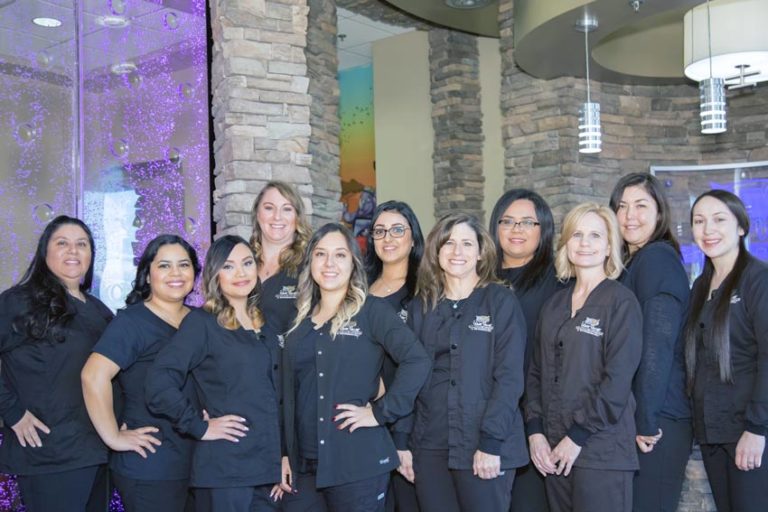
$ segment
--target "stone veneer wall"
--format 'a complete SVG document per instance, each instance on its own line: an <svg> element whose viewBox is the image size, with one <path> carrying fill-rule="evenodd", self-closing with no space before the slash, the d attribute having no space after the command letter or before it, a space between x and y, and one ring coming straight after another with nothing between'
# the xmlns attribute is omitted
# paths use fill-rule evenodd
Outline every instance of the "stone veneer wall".
<svg viewBox="0 0 768 512"><path fill-rule="evenodd" d="M296 184L311 214L316 206L318 217L323 217L333 210L333 175L338 179L338 169L321 160L322 168L313 167L310 151L310 107L312 99L308 92L310 83L305 52L307 41L308 6L306 0L210 0L213 41L213 63L211 73L211 87L213 98L215 181L213 214L217 235L233 233L248 237L251 229L250 212L254 199L267 181L277 179Z"/></svg>
<svg viewBox="0 0 768 512"><path fill-rule="evenodd" d="M482 130L482 116L480 100L479 61L477 37L446 29L432 29L429 33L429 62L431 79L432 121L435 135L433 156L435 215L438 219L447 213L460 211L477 215L482 220L484 216L483 207L483 187L484 183L482 153L484 137Z"/></svg>

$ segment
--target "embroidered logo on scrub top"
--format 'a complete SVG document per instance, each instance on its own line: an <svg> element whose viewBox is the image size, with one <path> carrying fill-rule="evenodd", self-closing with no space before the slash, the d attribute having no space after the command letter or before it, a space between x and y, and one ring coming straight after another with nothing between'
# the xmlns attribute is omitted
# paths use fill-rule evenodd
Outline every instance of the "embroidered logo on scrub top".
<svg viewBox="0 0 768 512"><path fill-rule="evenodd" d="M405 323L407 322L408 316L408 312L406 309L402 309L402 307L398 313L399 318Z"/></svg>
<svg viewBox="0 0 768 512"><path fill-rule="evenodd" d="M597 337L601 337L603 334L603 329L598 327L600 323L600 319L596 319L588 317L575 329L579 332L591 335Z"/></svg>
<svg viewBox="0 0 768 512"><path fill-rule="evenodd" d="M284 285L281 289L275 296L276 299L291 300L295 300L297 297L296 285Z"/></svg>
<svg viewBox="0 0 768 512"><path fill-rule="evenodd" d="M730 304L736 304L740 302L741 302L741 298L738 294L734 292L730 300Z"/></svg>
<svg viewBox="0 0 768 512"><path fill-rule="evenodd" d="M494 327L491 323L491 317L478 315L472 323L468 326L470 330L486 332L492 332Z"/></svg>
<svg viewBox="0 0 768 512"><path fill-rule="evenodd" d="M336 334L346 336L352 336L356 338L362 336L362 331L357 325L355 321L350 321L340 328Z"/></svg>

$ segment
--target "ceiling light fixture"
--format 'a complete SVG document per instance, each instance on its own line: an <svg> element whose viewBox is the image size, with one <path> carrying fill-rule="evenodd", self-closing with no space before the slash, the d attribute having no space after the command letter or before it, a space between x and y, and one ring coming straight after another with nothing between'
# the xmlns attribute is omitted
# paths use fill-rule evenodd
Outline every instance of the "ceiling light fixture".
<svg viewBox="0 0 768 512"><path fill-rule="evenodd" d="M48 28L56 28L62 26L62 21L58 19L54 18L46 17L37 17L32 19L32 23L38 26Z"/></svg>
<svg viewBox="0 0 768 512"><path fill-rule="evenodd" d="M699 79L700 99L700 122L702 134L716 134L725 132L727 128L725 81L722 75L716 76L713 69L711 15L710 0L706 1L706 9L707 57L703 63L708 67L708 77ZM692 11L686 14L687 21ZM686 67L686 75L688 70Z"/></svg>
<svg viewBox="0 0 768 512"><path fill-rule="evenodd" d="M111 65L110 69L113 74L122 75L129 74L137 70L137 66L133 62L128 61Z"/></svg>
<svg viewBox="0 0 768 512"><path fill-rule="evenodd" d="M589 64L590 58L588 36L589 33L595 31L598 27L598 22L596 18L585 14L583 18L577 21L575 28L576 30L584 33L586 77L586 83L587 101L583 104L579 114L579 153L591 154L601 152L601 135L600 112L600 104L591 100Z"/></svg>
<svg viewBox="0 0 768 512"><path fill-rule="evenodd" d="M494 0L445 0L445 4L450 8L467 10L472 9L477 9L485 7L491 4Z"/></svg>
<svg viewBox="0 0 768 512"><path fill-rule="evenodd" d="M124 16L116 15L103 15L97 17L95 21L98 25L109 28L122 28L126 27L130 24L130 20Z"/></svg>

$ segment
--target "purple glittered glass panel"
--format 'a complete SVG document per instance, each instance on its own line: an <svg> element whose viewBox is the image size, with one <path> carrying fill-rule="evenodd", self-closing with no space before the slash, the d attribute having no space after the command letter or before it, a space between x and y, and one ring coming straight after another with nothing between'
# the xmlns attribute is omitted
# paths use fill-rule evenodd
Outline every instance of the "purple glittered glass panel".
<svg viewBox="0 0 768 512"><path fill-rule="evenodd" d="M108 2L89 1L85 2L84 68L83 95L84 147L83 213L94 232L97 246L95 292L113 309L122 307L135 273L135 263L150 240L163 232L181 235L195 247L202 259L210 243L210 206L206 21L204 0L194 0L174 4L183 6L184 10L167 8L157 2L126 2L120 5L121 14L115 16ZM95 30L106 18L113 27ZM200 304L199 292L191 297L191 303Z"/></svg>

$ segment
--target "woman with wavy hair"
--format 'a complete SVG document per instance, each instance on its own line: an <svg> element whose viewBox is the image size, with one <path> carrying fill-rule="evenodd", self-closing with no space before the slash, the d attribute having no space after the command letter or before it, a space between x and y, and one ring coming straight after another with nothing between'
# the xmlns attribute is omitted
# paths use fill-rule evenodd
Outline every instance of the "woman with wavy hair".
<svg viewBox="0 0 768 512"><path fill-rule="evenodd" d="M639 364L642 346L642 314L638 303L632 292L616 281L623 269L621 258L621 239L615 215L609 208L592 203L582 203L565 216L555 262L558 277L563 281L575 278L568 287L554 294L541 311L537 328L537 339L526 381L526 425L531 457L538 471L546 476L545 486L550 509L554 512L631 512L633 477L638 466L634 422L635 403L631 389L633 376Z"/></svg>
<svg viewBox="0 0 768 512"><path fill-rule="evenodd" d="M636 439L640 468L634 479L633 512L660 512L677 510L692 444L692 430L690 404L685 388L684 343L682 333L689 294L689 285L678 244L671 230L671 211L661 184L654 176L646 173L630 173L617 182L610 199L610 207L616 213L623 241L622 252L626 270L618 280L635 294L643 310L643 351L640 365L633 381L633 391L637 404L635 419L637 431Z"/></svg>
<svg viewBox="0 0 768 512"><path fill-rule="evenodd" d="M293 327L286 336L283 354L283 386L286 459L283 486L293 484L296 494L285 495L285 511L326 510L333 512L383 512L390 471L398 467L399 461L387 425L410 413L416 396L428 373L429 362L414 335L384 300L367 296L366 278L358 246L349 231L340 224L330 223L320 228L312 237L308 245L298 287L298 313ZM384 396L376 400L384 355L390 356L398 366L395 375Z"/></svg>
<svg viewBox="0 0 768 512"><path fill-rule="evenodd" d="M408 323L420 339L433 363L432 375L418 396L414 414L409 420L396 425L396 439L402 462L400 471L415 484L420 508L424 512L508 511L516 468L524 466L528 459L519 404L524 382L525 322L518 300L508 288L496 282L496 249L490 236L475 217L465 214L451 214L441 218L429 234L418 278L418 293L409 310Z"/></svg>
<svg viewBox="0 0 768 512"><path fill-rule="evenodd" d="M491 216L489 230L496 247L498 259L497 276L514 291L519 301L526 321L527 335L525 366L527 370L535 340L535 331L540 311L545 301L564 286L557 279L554 267L554 220L549 206L538 193L526 189L513 189L504 193L496 203ZM530 464L517 470L513 487L511 512L548 512L543 476Z"/></svg>
<svg viewBox="0 0 768 512"><path fill-rule="evenodd" d="M188 494L189 475L194 441L191 437L181 436L167 419L150 413L145 404L144 388L147 371L160 350L168 344L190 309L184 304L200 271L195 249L179 236L166 234L150 240L139 261L133 287L126 300L126 308L118 312L94 348L81 373L85 404L92 422L105 444L111 449L110 466L113 481L120 492L125 509L129 512L180 512L184 510ZM120 421L115 417L112 382L116 377L119 382L124 403ZM184 389L184 396L194 403L196 399L190 379Z"/></svg>
<svg viewBox="0 0 768 512"><path fill-rule="evenodd" d="M254 202L251 214L253 230L250 242L256 256L259 272L260 288L259 307L267 321L281 334L286 332L291 326L296 314L295 304L297 279L306 244L312 232L305 215L304 203L293 186L281 181L271 181L265 185Z"/></svg>
<svg viewBox="0 0 768 512"><path fill-rule="evenodd" d="M3 375L0 381L0 416L3 421L3 441L0 447L0 472L18 475L18 482L27 510L31 512L63 511L82 512L88 506L105 510L108 499L104 465L107 461L108 452L88 418L80 386L80 370L113 315L105 305L89 293L93 277L94 244L90 230L81 220L63 215L51 220L40 237L34 257L19 283L0 295L0 355Z"/></svg>
<svg viewBox="0 0 768 512"><path fill-rule="evenodd" d="M278 384L279 356L278 333L265 323L257 304L258 268L255 255L246 241L238 236L226 235L215 241L208 251L203 272L204 306L188 313L170 342L158 354L146 376L146 404L152 413L169 419L177 430L196 439L191 469L190 485L197 488L195 503L214 511L259 511L276 510L283 491L275 484L280 481L281 464ZM194 383L201 408L184 393L185 383L190 376Z"/></svg>
<svg viewBox="0 0 768 512"><path fill-rule="evenodd" d="M736 195L723 190L711 190L699 196L691 208L691 222L694 240L705 256L704 269L693 285L689 314L685 328L685 350L688 384L692 397L694 433L701 447L702 456L718 512L751 512L765 509L768 498L768 466L765 455L765 443L768 432L768 265L749 254L746 243L750 228L750 220L744 204Z"/></svg>

